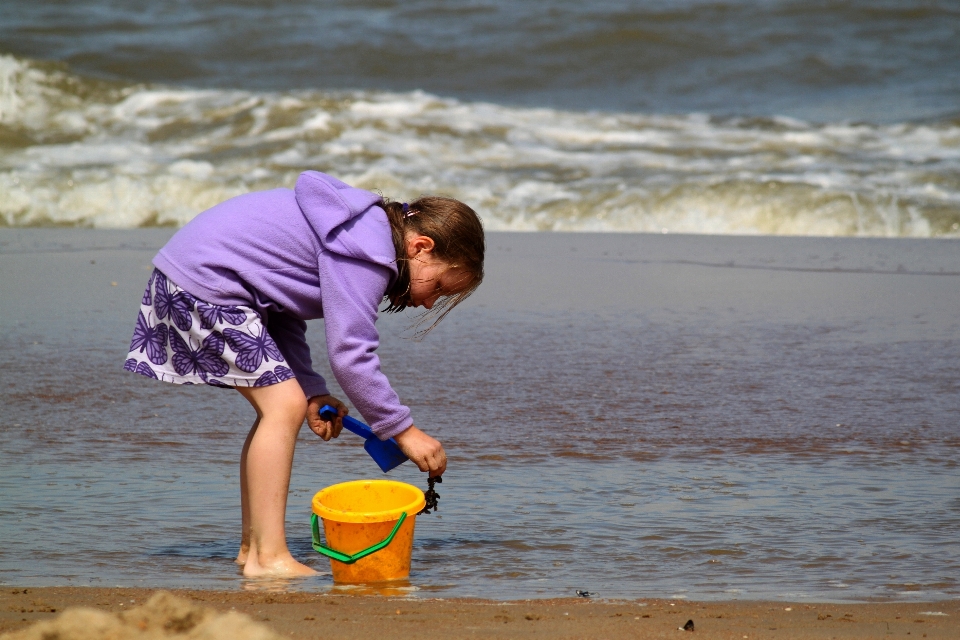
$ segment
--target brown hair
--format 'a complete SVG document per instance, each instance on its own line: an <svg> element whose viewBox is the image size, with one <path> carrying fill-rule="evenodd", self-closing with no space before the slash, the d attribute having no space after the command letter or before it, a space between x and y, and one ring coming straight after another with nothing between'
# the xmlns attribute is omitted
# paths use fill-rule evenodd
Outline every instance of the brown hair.
<svg viewBox="0 0 960 640"><path fill-rule="evenodd" d="M406 205L385 199L379 204L385 211L391 226L397 257L398 277L385 295L390 305L384 311L394 313L404 310L410 305L410 274L407 255L406 238L408 232L429 237L434 241L434 256L448 263L450 267L464 269L471 277L470 285L459 293L439 299L432 309L420 318L415 326L420 327L431 316L436 317L427 332L477 288L483 279L485 240L482 223L479 217L470 207L455 199L435 196L424 196Z"/></svg>

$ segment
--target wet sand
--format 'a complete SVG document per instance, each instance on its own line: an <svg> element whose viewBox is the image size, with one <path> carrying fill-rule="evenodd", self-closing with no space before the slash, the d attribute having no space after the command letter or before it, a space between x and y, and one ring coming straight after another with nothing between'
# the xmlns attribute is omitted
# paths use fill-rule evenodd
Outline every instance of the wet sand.
<svg viewBox="0 0 960 640"><path fill-rule="evenodd" d="M895 637L956 639L960 633L960 602L912 603L818 604L781 602L690 602L673 600L597 601L582 598L499 602L468 599L445 600L321 594L226 591L172 591L194 605L222 612L238 611L267 626L284 638L324 638L379 639L387 632L393 637L415 637L423 640L455 638L657 638L686 637L680 628L693 619L695 637L724 639L795 638L829 638L838 640ZM90 607L117 614L141 605L154 593L150 590L113 588L4 588L0 593L0 633L14 632L56 617L69 607Z"/></svg>
<svg viewBox="0 0 960 640"><path fill-rule="evenodd" d="M169 228L111 232L72 229L0 229L0 328L11 346L0 354L34 377L9 381L0 418L0 469L23 465L22 474L3 479L0 534L6 555L0 556L3 630L55 615L38 610L88 604L119 610L119 602L146 598L148 590L32 588L31 585L73 584L192 586L211 590L184 592L218 607L231 607L270 618L269 624L288 637L375 633L383 616L411 626L421 635L450 629L490 636L613 637L624 633L673 634L687 619L718 637L882 637L890 633L956 638L956 335L960 335L960 241L490 233L488 277L479 292L444 325L459 346L462 334L480 336L477 348L457 353L458 386L386 344L400 383L414 381L405 392L424 415L445 416L457 412L465 428L446 427L463 470L443 487L443 520L424 521L415 553L417 595L451 584L473 595L510 601L402 600L309 593L273 594L218 590L232 578L236 523L208 513L215 486L206 475L188 483L157 485L156 473L137 486L123 486L145 464L141 448L180 469L232 432L225 428L203 443L171 430L186 412L163 414L170 390L123 377L128 388L83 381L88 386L67 396L63 371L40 367L63 353L102 359L113 373L124 352L151 258L172 232ZM712 504L689 490L695 500L658 512L658 504L630 490L644 480L639 472L671 454L701 466L720 458L748 463L764 452L842 461L848 466L864 450L864 466L894 460L870 483L871 496L927 474L921 460L933 457L942 476L920 489L876 503L843 502L842 516L816 509L852 481L820 489L809 502L772 492L768 507L753 510L749 527L741 529L741 507L733 515L705 521L703 504ZM685 359L663 358L677 378L629 377L631 369L620 367L624 390L600 386L606 395L595 410L610 420L625 421L621 439L591 437L572 443L555 427L558 407L572 412L581 401L582 380L602 380L621 334L596 330L606 313L638 335L656 335L657 327L679 325L676 337L685 354L712 341L741 349ZM489 486L510 489L504 479L539 487L554 482L569 494L562 508L584 514L579 521L568 515L562 531L551 534L567 546L551 548L526 536L556 518L557 507L518 488L496 513L495 528L469 514L471 505L489 496ZM470 389L489 389L501 374L489 373L492 358L514 381L498 391L500 403L518 412L526 435L535 435L535 451L515 437L520 430L494 432L503 444L492 452L489 437L469 428L489 398L469 395ZM604 597L667 597L681 589L710 588L687 596L709 604L644 600L603 604L578 599L524 601L542 583L545 597L595 589ZM811 394L771 388L752 413L739 404L718 416L696 403L751 397L764 379L793 381ZM744 365L735 370L755 386L714 386L696 373L704 362L734 367L743 362L771 365L755 371ZM524 375L521 358L548 365L572 354L596 357L596 352L610 359L593 365L586 357L569 365L576 377ZM801 351L797 345L812 343L809 362L766 360L749 349L757 345ZM542 460L585 476L590 491L603 486L602 511L587 511L597 493L584 492ZM579 351L572 337L538 360L543 349L530 328L577 338L587 341ZM305 482L305 501L311 492L345 475L325 467ZM444 326L415 350L425 358L442 357ZM798 339L764 340L767 325L801 327ZM235 444L223 445L228 478L221 484L234 496ZM62 478L85 468L117 461L114 475ZM745 597L776 602L714 602L729 588L747 586ZM72 539L63 546L48 533L63 525L61 510L69 510ZM656 356L659 342L625 344L641 355L634 369ZM222 410L212 394L190 399L205 417ZM777 529L777 518L794 503L802 516L794 528ZM902 361L883 358L909 341L928 341ZM835 386L794 372L846 372ZM816 605L817 600L885 600L881 605ZM504 335L487 335L480 321L486 311ZM504 337L519 326L535 349ZM632 433L640 433L657 447L632 448ZM640 485L652 494L668 482L660 476ZM623 485L588 475L591 468L625 480ZM740 531L745 550L717 532ZM637 544L638 531L668 541ZM143 500L154 501L154 513L138 511ZM891 373L863 387L877 369ZM905 382L920 381L926 386L914 394ZM852 338L817 341L813 333ZM686 389L690 401L667 403ZM857 504L859 520L850 519L848 504ZM871 418L859 425L842 412ZM898 411L919 422L895 422ZM590 536L603 523L605 540ZM624 452L597 462L597 453ZM575 326L565 334L556 317ZM829 358L833 352L857 367ZM844 396L829 387L847 385Z"/></svg>
<svg viewBox="0 0 960 640"><path fill-rule="evenodd" d="M534 313L627 312L648 316L706 312L738 322L755 317L796 322L825 322L852 319L882 318L887 325L903 324L911 339L956 335L960 288L960 239L914 239L667 235L616 233L489 233L484 284L462 307ZM0 294L13 305L3 307L0 321L7 326L33 321L39 312L61 312L64 293L72 294L74 309L101 311L118 304L125 308L119 318L127 329L130 301L140 295L151 270L150 259L176 230L167 228L123 230L0 228ZM924 322L912 322L921 311Z"/></svg>

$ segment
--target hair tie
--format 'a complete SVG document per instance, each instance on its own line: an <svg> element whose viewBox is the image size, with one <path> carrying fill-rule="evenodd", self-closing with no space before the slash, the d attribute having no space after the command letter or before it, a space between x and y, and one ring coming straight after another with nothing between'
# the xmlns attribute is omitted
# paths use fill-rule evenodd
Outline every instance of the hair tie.
<svg viewBox="0 0 960 640"><path fill-rule="evenodd" d="M409 209L409 205L406 203L402 203L402 210L404 214L404 218L408 218L416 214L417 212L416 211L412 211Z"/></svg>
<svg viewBox="0 0 960 640"><path fill-rule="evenodd" d="M407 213L409 211L409 207L408 203L404 203L406 202L402 203L402 209L403 213Z"/></svg>

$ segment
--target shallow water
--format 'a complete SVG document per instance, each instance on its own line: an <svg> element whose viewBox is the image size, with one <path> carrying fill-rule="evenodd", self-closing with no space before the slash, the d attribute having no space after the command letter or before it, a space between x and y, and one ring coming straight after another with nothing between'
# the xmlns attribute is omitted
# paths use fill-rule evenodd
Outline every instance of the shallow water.
<svg viewBox="0 0 960 640"><path fill-rule="evenodd" d="M700 599L927 600L960 597L960 439L959 434L956 243L729 239L599 236L573 244L583 260L562 266L571 250L556 237L493 234L485 288L419 343L399 338L410 318L381 319L383 365L420 425L443 440L450 456L438 514L418 517L409 594L501 598L569 596L583 588L609 598L660 597ZM161 384L120 371L148 262L161 235L78 235L60 231L2 244L0 267L10 276L0 283L0 370L5 372L0 398L0 582L24 585L71 584L251 588L232 565L240 528L236 460L253 413L236 393ZM309 548L309 500L317 490L334 482L381 475L353 437L325 444L304 430L298 448L288 512L288 533L293 551L326 574L286 588L329 590L328 563ZM638 241L645 263L608 262ZM423 476L407 464L390 475L426 488ZM307 332L324 372L322 324ZM565 281L570 297L557 298L536 279ZM843 270L819 269L825 246ZM590 290L577 278L606 273ZM603 289L617 294L612 302L597 302ZM900 264L883 271L877 255Z"/></svg>

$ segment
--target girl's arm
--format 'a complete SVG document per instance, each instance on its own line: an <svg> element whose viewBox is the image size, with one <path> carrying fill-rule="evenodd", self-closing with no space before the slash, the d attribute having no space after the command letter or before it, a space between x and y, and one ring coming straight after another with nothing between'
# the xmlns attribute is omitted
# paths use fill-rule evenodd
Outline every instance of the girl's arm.
<svg viewBox="0 0 960 640"><path fill-rule="evenodd" d="M342 428L340 417L348 414L347 406L329 394L324 378L313 370L309 347L306 341L305 334L307 326L303 321L279 312L268 313L268 331L275 341L283 354L308 400L308 411L307 420L309 428L325 441L338 437ZM325 403L338 408L339 417L331 422L323 421L319 415L319 410Z"/></svg>
<svg viewBox="0 0 960 640"><path fill-rule="evenodd" d="M392 274L388 268L365 261L346 257L330 252L323 252L318 259L327 346L332 371L343 390L378 437L384 439L397 436L413 424L409 409L401 404L398 396L381 370L376 350L379 345L379 334L375 325L379 306Z"/></svg>

